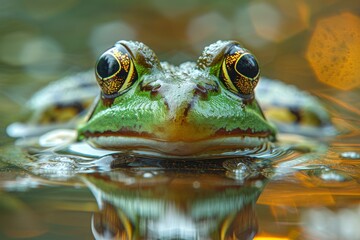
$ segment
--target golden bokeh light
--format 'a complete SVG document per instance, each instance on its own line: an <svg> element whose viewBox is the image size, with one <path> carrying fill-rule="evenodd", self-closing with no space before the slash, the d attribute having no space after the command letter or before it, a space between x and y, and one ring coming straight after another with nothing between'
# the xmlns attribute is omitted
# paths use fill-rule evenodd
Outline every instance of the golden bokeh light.
<svg viewBox="0 0 360 240"><path fill-rule="evenodd" d="M262 38L272 42L281 42L308 28L309 24L309 9L307 4L303 1L279 1L277 0L270 3L267 1L256 1L251 3L249 8L249 12L252 23L257 34L259 36Z"/></svg>
<svg viewBox="0 0 360 240"><path fill-rule="evenodd" d="M360 18L353 14L345 12L344 13L319 20L311 37L308 48L306 53L306 57L316 75L318 80L333 87L344 90L349 90L360 85Z"/></svg>

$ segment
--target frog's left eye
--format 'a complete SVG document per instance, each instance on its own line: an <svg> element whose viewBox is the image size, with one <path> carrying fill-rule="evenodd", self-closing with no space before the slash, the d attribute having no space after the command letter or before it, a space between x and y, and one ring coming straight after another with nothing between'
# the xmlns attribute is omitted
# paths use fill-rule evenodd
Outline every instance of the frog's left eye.
<svg viewBox="0 0 360 240"><path fill-rule="evenodd" d="M256 58L249 52L245 49L236 44L234 44L225 52L224 59L221 66L220 74L220 78L229 90L237 94L239 93L246 95L252 94L259 80L260 70Z"/></svg>
<svg viewBox="0 0 360 240"><path fill-rule="evenodd" d="M96 65L96 75L97 81L102 91L105 96L111 96L120 94L126 90L136 81L137 77L137 72L133 62L129 53L125 47L120 44L118 44L101 55Z"/></svg>

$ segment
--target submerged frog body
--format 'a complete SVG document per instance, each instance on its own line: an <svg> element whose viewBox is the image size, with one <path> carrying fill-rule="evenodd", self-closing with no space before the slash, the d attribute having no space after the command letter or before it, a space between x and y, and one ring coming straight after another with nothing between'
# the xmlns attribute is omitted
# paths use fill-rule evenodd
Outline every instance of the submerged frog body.
<svg viewBox="0 0 360 240"><path fill-rule="evenodd" d="M259 147L276 140L276 128L267 121L255 97L254 91L260 77L260 70L255 56L234 41L219 41L205 48L197 63L187 62L175 67L165 62L160 62L152 50L142 43L129 41L120 41L100 56L96 66L96 79L102 91L91 109L86 120L77 127L77 140L84 140L96 147L114 150L141 150L157 152L167 155L188 155L215 154ZM301 93L301 97L308 100L303 106L307 107L315 105L311 111L304 111L291 105L293 112L299 122L299 118L303 115L320 126L329 125L329 119L325 110L311 96ZM275 108L279 110L288 104L277 104ZM268 95L267 90L261 90Z"/></svg>

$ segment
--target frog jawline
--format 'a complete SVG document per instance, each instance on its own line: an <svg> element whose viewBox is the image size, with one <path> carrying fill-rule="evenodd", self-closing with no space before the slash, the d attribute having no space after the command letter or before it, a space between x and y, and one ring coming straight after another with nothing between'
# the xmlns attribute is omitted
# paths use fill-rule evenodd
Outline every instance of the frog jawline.
<svg viewBox="0 0 360 240"><path fill-rule="evenodd" d="M88 142L93 146L111 150L130 150L134 151L139 150L149 150L175 156L183 156L194 155L211 152L218 153L218 152L235 151L256 148L262 146L271 140L271 137L261 137L239 136L230 136L218 137L205 140L201 140L188 142L184 141L171 141L173 142L137 137L111 136L100 136L96 137L89 137Z"/></svg>

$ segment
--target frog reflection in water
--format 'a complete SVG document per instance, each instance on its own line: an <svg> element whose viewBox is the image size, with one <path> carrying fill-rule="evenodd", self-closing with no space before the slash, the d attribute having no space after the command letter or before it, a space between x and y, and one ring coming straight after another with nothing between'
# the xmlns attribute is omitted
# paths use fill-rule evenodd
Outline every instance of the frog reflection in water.
<svg viewBox="0 0 360 240"><path fill-rule="evenodd" d="M258 223L255 211L255 203L267 182L267 178L261 174L262 170L268 167L262 160L262 167L252 159L243 158L243 162L255 168L257 173L250 176L243 181L232 180L232 170L224 171L233 163L230 161L215 160L210 167L207 161L194 161L190 167L180 171L184 164L176 161L166 161L153 162L150 169L142 168L125 168L109 173L98 173L82 175L82 179L96 198L100 211L94 214L92 220L92 230L96 239L253 239L258 229ZM166 172L159 168L162 164L166 164ZM163 172L159 175L156 169ZM145 166L150 164L144 160ZM198 169L202 169L201 174Z"/></svg>
<svg viewBox="0 0 360 240"><path fill-rule="evenodd" d="M276 128L267 121L255 97L254 90L260 79L260 70L255 56L235 41L219 41L206 47L196 63L188 62L175 66L159 61L153 51L142 43L129 41L120 41L100 56L96 66L96 78L101 90L100 96L90 111L87 120L78 126L77 140L85 140L95 147L114 150L141 150L160 153L166 156L187 156L214 155L254 148L260 148L268 143L276 140ZM268 102L264 102L270 116L281 127L288 126L288 117L284 117L284 107L291 107L287 114L295 117L296 124L302 122L314 124L321 127L330 125L328 115L315 98L291 87L267 80L261 80L264 86L256 96L260 98L269 99L276 108L268 108ZM296 99L283 101L282 95L286 93ZM38 93L36 102L44 102L44 96ZM47 111L36 114L41 121ZM277 89L283 92L276 96L270 92ZM54 88L59 92L67 92L68 86L62 90ZM289 125L295 125L293 120ZM62 105L69 106L69 102ZM56 92L49 87L50 91Z"/></svg>

